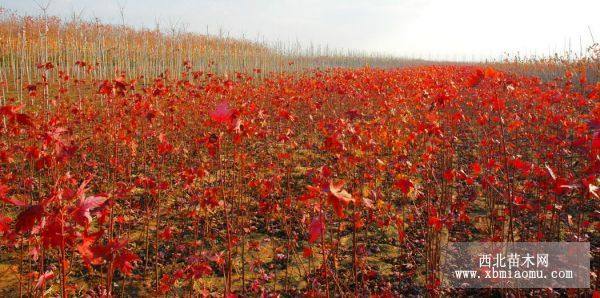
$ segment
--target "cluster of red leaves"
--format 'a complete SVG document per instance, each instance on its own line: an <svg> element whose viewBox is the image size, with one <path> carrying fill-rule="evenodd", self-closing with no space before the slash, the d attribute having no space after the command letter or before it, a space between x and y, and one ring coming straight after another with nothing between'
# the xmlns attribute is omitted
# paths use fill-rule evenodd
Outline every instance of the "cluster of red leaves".
<svg viewBox="0 0 600 298"><path fill-rule="evenodd" d="M600 158L600 86L577 86L568 80L547 82L474 67L434 66L394 70L374 69L311 71L299 74L271 74L259 82L239 73L232 80L203 72L183 73L178 79L165 75L142 87L121 73L114 79L94 82L63 80L56 94L41 95L34 84L26 86L34 106L16 104L0 107L0 242L2 252L13 265L26 258L32 266L19 266L20 281L32 283L31 291L41 293L53 282L69 293L115 293L114 283L121 282L120 291L151 284L156 293L188 293L240 295L299 294L322 296L324 292L385 295L439 293L434 243L446 235L448 241L585 241L598 234L598 214ZM379 272L373 258L386 259L394 269L392 273ZM399 246L393 257L382 254L380 244ZM203 282L206 276L223 277L223 284L215 287ZM311 286L299 287L289 282L291 271ZM38 68L52 76L60 67L45 63ZM52 97L52 105L42 109L42 97ZM96 92L81 96L82 85ZM421 285L419 275L427 275L426 283ZM86 287L74 288L75 280ZM61 79L69 75L62 69Z"/></svg>

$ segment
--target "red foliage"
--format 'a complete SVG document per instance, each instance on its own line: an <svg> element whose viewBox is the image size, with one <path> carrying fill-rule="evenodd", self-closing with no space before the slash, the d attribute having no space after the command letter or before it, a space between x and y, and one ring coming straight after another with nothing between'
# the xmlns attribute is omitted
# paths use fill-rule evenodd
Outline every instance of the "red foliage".
<svg viewBox="0 0 600 298"><path fill-rule="evenodd" d="M114 78L94 80L89 62L76 63L86 74L71 75L59 64L39 63L40 72L49 74L42 81L20 86L33 97L16 106L10 98L0 109L0 209L0 247L23 281L29 283L30 296L40 295L60 283L62 292L83 284L91 296L116 295L115 283L127 289L151 286L153 295L292 296L369 296L453 295L455 290L439 291L439 241L589 241L597 233L600 165L600 85L587 85L590 78L580 75L580 87L559 79L549 82L484 68L464 66L430 66L386 70L369 68L314 70L291 74L261 74L261 81L241 73L228 77L193 70L189 61L183 74L175 77L167 71L142 86L119 70ZM36 97L47 85L52 103L45 109ZM300 274L308 286L296 287L289 273ZM390 270L379 270L373 259L388 263ZM206 277L223 287L207 288ZM399 254L391 259L381 247Z"/></svg>

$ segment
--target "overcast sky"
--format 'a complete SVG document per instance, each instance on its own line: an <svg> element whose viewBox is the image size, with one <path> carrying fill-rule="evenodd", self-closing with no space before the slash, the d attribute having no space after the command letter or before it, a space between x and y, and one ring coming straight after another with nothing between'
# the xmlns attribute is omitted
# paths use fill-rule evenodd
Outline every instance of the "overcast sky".
<svg viewBox="0 0 600 298"><path fill-rule="evenodd" d="M591 44L590 30L600 41L600 0L373 0L211 0L51 0L49 14L67 17L82 10L84 19L98 18L105 22L120 23L119 6L124 6L125 22L136 27L143 26L153 28L158 19L164 28L174 24L185 24L188 31L216 33L222 30L232 36L241 36L268 41L299 42L303 44L327 45L332 48L351 49L402 56L444 59L464 59L497 57L506 52L528 54L547 54L551 51L562 51L570 45L573 51L580 52L580 38L584 46ZM33 0L2 0L0 6L19 13L38 14L40 10Z"/></svg>

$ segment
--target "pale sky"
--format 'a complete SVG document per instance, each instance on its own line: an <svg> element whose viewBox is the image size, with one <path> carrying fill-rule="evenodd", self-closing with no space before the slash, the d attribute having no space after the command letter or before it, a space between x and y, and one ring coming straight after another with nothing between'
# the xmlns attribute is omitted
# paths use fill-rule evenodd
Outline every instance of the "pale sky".
<svg viewBox="0 0 600 298"><path fill-rule="evenodd" d="M496 58L507 52L514 53L546 55L551 51L562 51L569 46L569 39L573 51L579 52L581 39L584 47L591 44L590 28L596 40L600 42L600 0L369 0L256 0L252 1L234 0L51 0L49 14L67 17L82 10L84 19L98 18L107 23L120 23L119 5L124 6L125 22L133 26L154 28L157 19L165 29L172 24L184 24L188 31L216 33L221 30L234 37L244 36L250 39L289 43L297 41L304 45L326 45L332 48L347 49L402 56L430 59L451 59ZM38 14L40 10L33 0L1 0L0 6L19 13Z"/></svg>

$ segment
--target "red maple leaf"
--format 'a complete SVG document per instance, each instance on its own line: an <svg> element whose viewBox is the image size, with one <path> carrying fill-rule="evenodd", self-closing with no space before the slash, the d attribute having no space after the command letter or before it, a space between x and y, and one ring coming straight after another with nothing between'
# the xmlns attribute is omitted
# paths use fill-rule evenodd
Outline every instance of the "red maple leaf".
<svg viewBox="0 0 600 298"><path fill-rule="evenodd" d="M442 226L442 221L439 217L432 215L428 217L428 225L432 227L436 230L440 230Z"/></svg>
<svg viewBox="0 0 600 298"><path fill-rule="evenodd" d="M344 207L351 203L355 202L355 200L350 193L342 189L344 182L342 181L335 183L331 180L328 189L330 194L328 197L328 201L332 206L337 215L341 218L345 217L344 211Z"/></svg>
<svg viewBox="0 0 600 298"><path fill-rule="evenodd" d="M213 120L220 123L226 123L231 121L233 113L229 106L230 105L226 102L222 102L216 106L215 110L214 110L208 114L211 118Z"/></svg>
<svg viewBox="0 0 600 298"><path fill-rule="evenodd" d="M303 250L303 254L302 254L304 258L310 258L313 254L313 252L311 248L309 247L304 247Z"/></svg>
<svg viewBox="0 0 600 298"><path fill-rule="evenodd" d="M172 238L173 234L172 229L170 227L166 227L159 235L160 238L164 240L170 240Z"/></svg>
<svg viewBox="0 0 600 298"><path fill-rule="evenodd" d="M471 168L473 175L478 176L481 172L481 167L479 163L472 163L471 166Z"/></svg>
<svg viewBox="0 0 600 298"><path fill-rule="evenodd" d="M188 275L196 279L212 274L213 271L209 264L205 262L199 262L189 267L191 269L191 273Z"/></svg>
<svg viewBox="0 0 600 298"><path fill-rule="evenodd" d="M400 178L395 181L394 186L400 189L405 195L409 193L410 189L414 187L414 184L409 180Z"/></svg>
<svg viewBox="0 0 600 298"><path fill-rule="evenodd" d="M28 205L26 203L14 198L11 198L7 197L7 195L10 189L11 188L5 185L0 182L0 201L4 201L4 202L20 207L24 207Z"/></svg>
<svg viewBox="0 0 600 298"><path fill-rule="evenodd" d="M91 247L104 232L101 230L97 232L92 234L83 233L82 238L82 243L77 245L76 244L76 248L83 260L87 267L91 264L96 265L102 264L103 260L102 258L101 251L96 247Z"/></svg>
<svg viewBox="0 0 600 298"><path fill-rule="evenodd" d="M92 220L90 211L101 206L108 198L104 196L91 196L80 200L77 206L73 212L74 218L76 222L82 225L87 225Z"/></svg>
<svg viewBox="0 0 600 298"><path fill-rule="evenodd" d="M34 227L35 223L41 221L44 212L44 208L40 205L31 205L26 209L19 214L16 220L15 226L15 230L20 233L29 231Z"/></svg>
<svg viewBox="0 0 600 298"><path fill-rule="evenodd" d="M351 194L350 194L345 190L342 189L344 182L342 181L335 183L332 180L329 185L329 190L332 195L337 198L345 202L346 203L354 202L354 199L353 199Z"/></svg>
<svg viewBox="0 0 600 298"><path fill-rule="evenodd" d="M115 257L114 262L115 268L122 272L123 274L127 276L131 275L131 273L134 267L135 262L140 260L140 258L135 254L129 251L129 250L124 249Z"/></svg>
<svg viewBox="0 0 600 298"><path fill-rule="evenodd" d="M11 218L0 215L0 233L2 233L6 232L10 229L10 225L12 221L12 219Z"/></svg>
<svg viewBox="0 0 600 298"><path fill-rule="evenodd" d="M319 239L322 234L324 230L324 221L322 216L318 216L313 219L310 225L309 230L309 243L313 243Z"/></svg>
<svg viewBox="0 0 600 298"><path fill-rule="evenodd" d="M36 290L38 288L48 280L54 278L55 274L51 271L46 271L46 272L38 277L38 280L35 286Z"/></svg>

